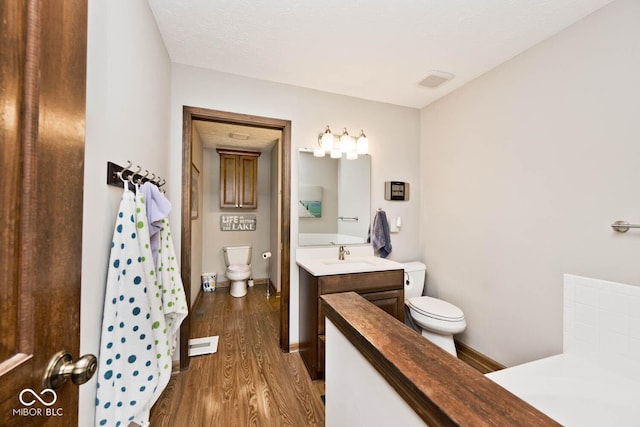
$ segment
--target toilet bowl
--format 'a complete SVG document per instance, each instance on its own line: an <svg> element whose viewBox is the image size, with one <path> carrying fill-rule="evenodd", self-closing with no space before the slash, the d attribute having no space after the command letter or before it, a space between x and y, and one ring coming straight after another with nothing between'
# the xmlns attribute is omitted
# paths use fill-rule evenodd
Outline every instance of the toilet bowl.
<svg viewBox="0 0 640 427"><path fill-rule="evenodd" d="M405 305L410 315L407 320L419 328L422 336L457 357L453 335L462 332L466 329L466 322L462 310L450 303L439 299L421 295L424 289L426 266L420 262L404 263L405 277Z"/></svg>
<svg viewBox="0 0 640 427"><path fill-rule="evenodd" d="M223 247L224 259L226 267L225 275L230 281L230 294L234 297L242 297L246 295L247 291L247 280L251 275L251 254L252 250L251 246L229 246Z"/></svg>

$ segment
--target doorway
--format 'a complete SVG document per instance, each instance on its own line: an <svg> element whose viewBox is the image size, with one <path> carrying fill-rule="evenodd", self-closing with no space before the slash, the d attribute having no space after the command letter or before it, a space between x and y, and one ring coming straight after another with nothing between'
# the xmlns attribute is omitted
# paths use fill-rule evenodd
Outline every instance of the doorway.
<svg viewBox="0 0 640 427"><path fill-rule="evenodd" d="M289 168L291 156L291 121L194 107L183 106L183 147L182 170L182 200L181 259L182 279L185 286L187 301L191 301L191 243L192 239L191 212L191 200L192 176L191 169L193 149L192 144L193 121L204 121L277 130L281 132L278 163L281 172L279 185L280 199L280 211L278 253L277 258L281 274L280 279L280 348L285 352L289 352L290 270L290 201L291 177ZM180 335L180 370L187 370L189 365L188 342L190 335L190 316L182 323Z"/></svg>

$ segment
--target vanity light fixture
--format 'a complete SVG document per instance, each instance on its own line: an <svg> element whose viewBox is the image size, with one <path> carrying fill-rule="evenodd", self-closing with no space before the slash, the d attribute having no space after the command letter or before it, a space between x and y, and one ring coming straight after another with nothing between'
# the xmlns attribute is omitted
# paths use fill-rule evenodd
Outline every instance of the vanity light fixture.
<svg viewBox="0 0 640 427"><path fill-rule="evenodd" d="M368 139L363 130L361 130L357 141L349 134L346 128L344 128L342 134L339 136L332 133L328 124L325 131L318 136L318 147L313 150L314 157L324 157L328 152L332 158L341 158L344 152L348 160L357 159L358 155L368 154Z"/></svg>

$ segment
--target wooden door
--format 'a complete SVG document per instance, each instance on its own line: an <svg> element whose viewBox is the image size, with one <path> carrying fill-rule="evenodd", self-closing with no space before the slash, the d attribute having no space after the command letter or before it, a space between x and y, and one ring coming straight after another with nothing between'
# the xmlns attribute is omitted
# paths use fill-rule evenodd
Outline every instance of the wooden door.
<svg viewBox="0 0 640 427"><path fill-rule="evenodd" d="M49 361L55 353L65 349L77 359L79 347L79 327L83 173L85 114L87 0L1 0L0 5L0 216L0 425L33 425L62 426L77 425L77 407L78 387L68 382L54 391L45 391L43 377Z"/></svg>
<svg viewBox="0 0 640 427"><path fill-rule="evenodd" d="M220 208L238 208L253 209L257 208L257 162L261 152L255 152L221 149L216 149L220 157Z"/></svg>
<svg viewBox="0 0 640 427"><path fill-rule="evenodd" d="M237 157L238 156L220 153L220 179L221 183L220 198L221 196L220 207L227 208L232 208L239 207L238 194L238 182L237 178L238 174L238 164Z"/></svg>
<svg viewBox="0 0 640 427"><path fill-rule="evenodd" d="M401 321L404 322L404 292L403 288L398 290L384 291L380 292L364 293L360 295L392 316Z"/></svg>
<svg viewBox="0 0 640 427"><path fill-rule="evenodd" d="M239 158L239 207L243 208L252 209L257 208L257 189L258 185L257 180L257 169L258 157L254 155L241 155Z"/></svg>

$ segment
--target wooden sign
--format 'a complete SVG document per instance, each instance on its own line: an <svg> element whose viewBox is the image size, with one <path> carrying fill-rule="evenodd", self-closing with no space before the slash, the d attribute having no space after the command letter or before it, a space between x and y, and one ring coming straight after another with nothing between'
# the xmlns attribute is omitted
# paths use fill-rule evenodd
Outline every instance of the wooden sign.
<svg viewBox="0 0 640 427"><path fill-rule="evenodd" d="M256 231L256 222L257 222L255 214L231 215L224 214L220 216L220 231Z"/></svg>

